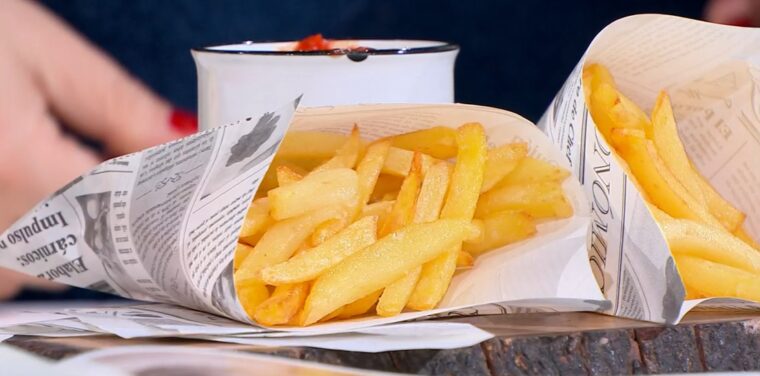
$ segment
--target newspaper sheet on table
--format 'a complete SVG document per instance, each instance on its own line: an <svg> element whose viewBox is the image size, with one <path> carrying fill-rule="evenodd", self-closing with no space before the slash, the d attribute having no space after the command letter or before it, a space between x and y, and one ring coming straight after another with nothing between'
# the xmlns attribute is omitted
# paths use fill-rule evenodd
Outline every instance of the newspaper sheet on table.
<svg viewBox="0 0 760 376"><path fill-rule="evenodd" d="M664 238L638 191L611 153L610 147L599 133L589 114L582 90L581 73L583 65L589 62L601 63L609 68L622 92L647 111L651 109L659 90L667 90L671 97L680 133L688 154L698 169L724 197L748 215L745 226L756 239L760 236L760 170L756 162L760 148L760 30L719 25L665 15L637 15L618 20L598 34L538 125L561 150L591 202L591 235L589 239L589 259L598 283L612 305L606 312L614 315L657 322L676 323L697 304L703 307L760 307L756 304L725 299L684 301L685 291Z"/></svg>

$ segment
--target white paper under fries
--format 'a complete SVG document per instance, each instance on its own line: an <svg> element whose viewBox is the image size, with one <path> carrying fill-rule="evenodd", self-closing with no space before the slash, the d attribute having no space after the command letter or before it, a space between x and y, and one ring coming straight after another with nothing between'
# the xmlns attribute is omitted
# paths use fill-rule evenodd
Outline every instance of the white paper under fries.
<svg viewBox="0 0 760 376"><path fill-rule="evenodd" d="M735 308L760 306L726 299L684 301L684 288L662 234L645 205L641 195L610 153L610 148L597 131L584 100L581 79L582 66L589 62L601 63L609 68L622 92L649 113L660 89L665 89L670 94L681 136L690 158L721 194L747 214L746 226L755 239L760 233L760 169L757 163L760 145L760 30L717 25L670 16L654 15L638 15L618 20L603 30L595 39L539 123L551 140L560 147L591 203L591 236L589 242L590 263L605 296L613 303L609 314L657 322L676 323L696 304L731 305Z"/></svg>
<svg viewBox="0 0 760 376"><path fill-rule="evenodd" d="M64 283L109 292L140 300L171 303L248 322L234 293L231 264L236 241L246 210L286 129L317 129L345 133L358 122L364 137L371 138L443 124L455 127L465 122L480 121L486 128L492 145L524 140L530 147L530 154L567 167L567 163L540 130L519 116L490 108L459 105L429 105L365 106L307 109L299 112L291 123L295 105L242 120L236 125L213 129L188 138L108 161L71 183L23 217L0 237L0 266ZM569 178L564 185L577 214L572 218L541 225L537 237L479 257L474 267L457 275L439 310L405 313L393 318L367 318L290 330L336 332L444 313L453 315L522 310L596 310L604 303L588 264L585 244L588 228L588 205L577 182Z"/></svg>

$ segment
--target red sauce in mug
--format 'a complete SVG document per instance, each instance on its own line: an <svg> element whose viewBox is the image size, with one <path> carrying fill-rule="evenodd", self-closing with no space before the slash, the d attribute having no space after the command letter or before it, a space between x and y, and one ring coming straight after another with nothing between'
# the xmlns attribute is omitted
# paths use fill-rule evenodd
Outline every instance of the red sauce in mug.
<svg viewBox="0 0 760 376"><path fill-rule="evenodd" d="M300 40L295 46L294 51L319 51L332 50L331 42L323 37L322 34L315 34L306 37Z"/></svg>

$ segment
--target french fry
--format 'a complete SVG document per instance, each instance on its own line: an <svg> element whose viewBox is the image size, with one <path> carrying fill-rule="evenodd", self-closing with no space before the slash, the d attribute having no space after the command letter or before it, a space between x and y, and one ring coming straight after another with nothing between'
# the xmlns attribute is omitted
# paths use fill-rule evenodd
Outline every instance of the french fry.
<svg viewBox="0 0 760 376"><path fill-rule="evenodd" d="M363 146L358 126L355 124L349 137L345 142L335 153L333 157L323 164L315 168L312 173L338 168L353 168L356 164L362 152Z"/></svg>
<svg viewBox="0 0 760 376"><path fill-rule="evenodd" d="M358 199L355 209L354 220L361 213L365 205L368 203L375 188L381 171L384 164L390 148L390 141L378 141L369 146L365 155L359 163L356 169L358 177Z"/></svg>
<svg viewBox="0 0 760 376"><path fill-rule="evenodd" d="M391 147L388 152L381 172L384 174L388 174L393 176L404 177L408 174L411 166L414 153L413 152L395 147ZM429 155L422 154L422 171L424 172L437 160Z"/></svg>
<svg viewBox="0 0 760 376"><path fill-rule="evenodd" d="M522 212L516 211L503 211L493 213L482 218L481 236L477 239L465 241L462 249L476 257L489 250L497 248L525 239L534 235L537 231L535 223L532 217Z"/></svg>
<svg viewBox="0 0 760 376"><path fill-rule="evenodd" d="M652 123L646 114L633 102L618 91L617 94L618 96L617 101L610 110L610 118L613 122L613 126L617 128L636 129L644 131L647 138L652 140L653 136L653 127Z"/></svg>
<svg viewBox="0 0 760 376"><path fill-rule="evenodd" d="M315 247L323 243L328 239L332 237L345 228L349 223L349 215L338 218L334 218L324 222L316 227L309 240L308 243L311 247Z"/></svg>
<svg viewBox="0 0 760 376"><path fill-rule="evenodd" d="M383 237L392 232L406 225L412 221L414 215L415 205L422 181L421 160L421 154L417 151L414 156L410 172L404 180L402 184L401 188L390 213L380 227L378 236Z"/></svg>
<svg viewBox="0 0 760 376"><path fill-rule="evenodd" d="M588 104L591 93L597 89L602 83L606 83L612 87L616 87L613 77L607 69L607 68L600 64L592 63L594 64L589 64L584 67L582 75L584 94Z"/></svg>
<svg viewBox="0 0 760 376"><path fill-rule="evenodd" d="M367 313L378 301L378 299L383 291L384 290L380 289L369 294L368 295L348 304L340 308L338 314L337 312L337 317L341 319L347 319Z"/></svg>
<svg viewBox="0 0 760 376"><path fill-rule="evenodd" d="M249 317L253 318L255 314L255 309L263 302L269 298L269 292L267 288L264 284L255 281L253 282L242 282L235 280L236 292L241 305L247 313Z"/></svg>
<svg viewBox="0 0 760 376"><path fill-rule="evenodd" d="M235 275L236 281L244 281L257 280L260 270L265 267L283 262L289 259L298 248L317 226L325 221L345 215L345 208L339 207L331 207L312 211L301 216L278 222L271 227L264 235L241 265Z"/></svg>
<svg viewBox="0 0 760 376"><path fill-rule="evenodd" d="M693 167L686 153L683 145L679 136L669 97L666 92L661 91L656 101L652 111L653 133L653 142L658 153L667 167L684 187L699 204L705 207L706 201L699 182L698 172ZM734 231L739 222L732 228L728 228L729 231Z"/></svg>
<svg viewBox="0 0 760 376"><path fill-rule="evenodd" d="M255 199L250 206L246 214L239 236L241 242L252 246L256 244L266 229L274 223L274 221L269 214L269 200L264 196L263 198Z"/></svg>
<svg viewBox="0 0 760 376"><path fill-rule="evenodd" d="M734 235L748 245L758 251L760 251L760 245L744 230L745 229L741 227L735 231Z"/></svg>
<svg viewBox="0 0 760 376"><path fill-rule="evenodd" d="M391 236L387 236L367 247L353 254L319 276L314 283L304 306L305 325L309 325L342 306L357 300L392 283L400 278L409 270L431 260L468 237L475 231L469 221L450 219L424 224L414 224L397 231ZM416 252L408 252L412 248Z"/></svg>
<svg viewBox="0 0 760 376"><path fill-rule="evenodd" d="M418 151L439 159L448 159L456 156L457 151L456 136L456 130L445 126L437 126L430 128L410 132L389 137L387 139L391 141L393 146L410 151Z"/></svg>
<svg viewBox="0 0 760 376"><path fill-rule="evenodd" d="M619 99L618 93L613 84L606 82L601 82L595 85L591 91L587 101L591 116L599 131L603 135L605 139L609 140L612 128L616 126L612 120L610 114L612 108Z"/></svg>
<svg viewBox="0 0 760 376"><path fill-rule="evenodd" d="M545 182L561 182L570 176L570 172L565 169L542 160L527 156L525 156L514 169L501 180L495 184L494 188L500 188L506 186Z"/></svg>
<svg viewBox="0 0 760 376"><path fill-rule="evenodd" d="M745 221L746 215L735 207L721 196L699 173L697 176L697 181L703 194L709 212L723 224L724 228L735 228L728 231L736 231Z"/></svg>
<svg viewBox="0 0 760 376"><path fill-rule="evenodd" d="M473 219L481 189L487 153L486 136L482 125L475 123L470 123L459 127L457 134L458 154L446 200L439 217L446 219L460 219L469 222ZM441 255L431 262L424 265L416 287L411 296L407 305L415 310L431 309L436 306L445 295L456 268L456 259L462 243L455 243Z"/></svg>
<svg viewBox="0 0 760 376"><path fill-rule="evenodd" d="M626 162L637 182L642 188L649 200L669 215L678 218L695 220L716 227L722 226L697 200L693 198L678 180L672 174L658 155L655 147L651 141L630 135L626 135L622 137L623 142L618 146L617 150Z"/></svg>
<svg viewBox="0 0 760 376"><path fill-rule="evenodd" d="M731 297L756 301L760 301L760 279L757 274L748 272L740 269L718 263L684 255L674 256L679 273L687 289L689 295L693 295L713 297Z"/></svg>
<svg viewBox="0 0 760 376"><path fill-rule="evenodd" d="M469 253L464 251L460 251L457 256L456 265L457 268L465 268L472 267L474 263L474 259L473 255Z"/></svg>
<svg viewBox="0 0 760 376"><path fill-rule="evenodd" d="M369 201L371 203L382 201L388 201L383 199L386 195L390 193L394 193L394 197L396 192L398 192L403 181L403 177L389 175L385 174L381 174L377 180Z"/></svg>
<svg viewBox="0 0 760 376"><path fill-rule="evenodd" d="M287 165L283 165L276 168L276 173L278 184L280 187L288 185L300 181L303 177L303 175L297 172L293 169Z"/></svg>
<svg viewBox="0 0 760 376"><path fill-rule="evenodd" d="M526 157L528 149L526 143L511 143L489 150L487 155L481 192L486 192L492 188L517 167L518 164Z"/></svg>
<svg viewBox="0 0 760 376"><path fill-rule="evenodd" d="M286 134L277 152L277 158L283 160L326 160L332 158L338 149L345 144L348 137L342 134L312 131L289 131Z"/></svg>
<svg viewBox="0 0 760 376"><path fill-rule="evenodd" d="M482 195L479 200L476 212L476 218L483 218L493 213L504 211L521 211L535 218L564 218L572 216L573 212L572 206L566 197L560 183L549 181L547 182L533 183L521 185L508 185L500 188L496 188Z"/></svg>
<svg viewBox="0 0 760 376"><path fill-rule="evenodd" d="M365 217L352 224L325 242L313 248L305 250L286 261L262 269L260 279L266 283L275 286L312 280L331 267L339 263L352 254L368 246L376 241L377 217Z"/></svg>
<svg viewBox="0 0 760 376"><path fill-rule="evenodd" d="M754 273L760 273L760 253L730 233L719 227L713 227L689 220L679 219L668 219L660 218L659 224L663 231L671 251L675 255L682 255L694 257L722 264Z"/></svg>
<svg viewBox="0 0 760 376"><path fill-rule="evenodd" d="M254 319L260 324L272 326L276 325L287 324L298 312L305 300L309 290L309 283L297 283L297 284L278 286L270 297L258 305L253 314Z"/></svg>
<svg viewBox="0 0 760 376"><path fill-rule="evenodd" d="M250 253L253 249L253 247L247 244L238 242L235 249L234 253L233 266L233 270L237 270L242 263L245 259Z"/></svg>
<svg viewBox="0 0 760 376"><path fill-rule="evenodd" d="M448 188L451 172L447 163L443 162L437 162L428 171L424 177L414 210L413 223L427 223L438 219ZM408 272L405 276L386 287L377 303L377 314L383 316L392 316L401 312L408 301L419 279L423 267L419 266Z"/></svg>
<svg viewBox="0 0 760 376"><path fill-rule="evenodd" d="M298 182L271 190L268 194L270 206L270 215L276 220L281 220L298 216L310 211L330 206L341 205L351 207L356 203L358 191L358 176L354 170L347 168L335 168L311 173Z"/></svg>
<svg viewBox="0 0 760 376"><path fill-rule="evenodd" d="M380 201L364 206L364 207L361 213L360 218L371 216L376 216L378 219L378 223L384 223L392 208L395 202L396 201Z"/></svg>
<svg viewBox="0 0 760 376"><path fill-rule="evenodd" d="M452 170L449 168L449 164L445 162L437 162L425 173L420 191L414 211L413 223L424 223L431 222L439 218L440 213L444 203L444 200L449 189L449 183L451 179Z"/></svg>

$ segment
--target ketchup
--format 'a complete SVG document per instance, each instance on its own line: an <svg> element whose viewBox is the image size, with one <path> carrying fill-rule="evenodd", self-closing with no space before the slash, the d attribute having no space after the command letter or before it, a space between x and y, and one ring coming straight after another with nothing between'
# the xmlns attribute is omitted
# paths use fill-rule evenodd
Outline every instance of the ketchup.
<svg viewBox="0 0 760 376"><path fill-rule="evenodd" d="M330 50L332 49L331 44L329 40L323 38L322 34L315 34L306 37L300 40L295 47L293 51L319 51Z"/></svg>

